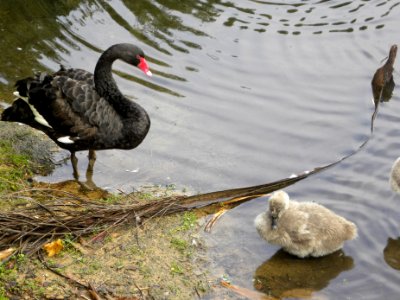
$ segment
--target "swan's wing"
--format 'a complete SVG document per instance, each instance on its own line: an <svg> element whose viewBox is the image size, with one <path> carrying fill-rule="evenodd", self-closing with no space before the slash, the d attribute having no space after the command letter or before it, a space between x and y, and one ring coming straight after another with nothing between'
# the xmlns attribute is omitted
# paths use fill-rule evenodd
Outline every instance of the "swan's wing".
<svg viewBox="0 0 400 300"><path fill-rule="evenodd" d="M93 86L83 81L80 81L63 76L57 76L52 80L52 85L56 94L56 100L54 103L54 112L57 117L62 120L67 126L71 126L70 128L71 133L82 139L89 139L97 133L99 124L91 117L91 112L96 109L96 102L98 101L99 97L93 88Z"/></svg>
<svg viewBox="0 0 400 300"><path fill-rule="evenodd" d="M60 68L61 69L52 75L54 76L64 76L75 80L81 82L94 86L94 75L91 73L85 70L79 69L65 69L61 64Z"/></svg>
<svg viewBox="0 0 400 300"><path fill-rule="evenodd" d="M122 127L122 123L121 119L110 104L104 99L98 96L91 83L93 80L93 75L86 71L73 69L67 70L62 69L53 75L49 75L45 73L37 73L34 78L27 78L17 81L16 85L17 91L15 94L18 98L26 102L34 116L34 120L28 122L31 126L37 123L41 126L45 126L49 131L45 131L54 139L68 137L59 142L69 141L73 143L76 139L89 140L93 140L98 138L100 134L109 138L116 139L121 135ZM18 121L22 117L17 117L13 118Z"/></svg>
<svg viewBox="0 0 400 300"><path fill-rule="evenodd" d="M35 78L28 78L20 80L16 83L17 90L16 95L28 104L32 112L35 116L35 121L47 127L52 132L54 132L53 138L57 139L65 136L66 137L72 138L71 142L77 138L82 138L87 139L95 135L98 129L95 124L91 123L89 118L83 113L91 101L79 101L84 98L95 101L97 95L90 88L89 84L70 79L64 76L64 80L59 80L60 76L54 77L43 73L35 75Z"/></svg>
<svg viewBox="0 0 400 300"><path fill-rule="evenodd" d="M65 69L62 65L60 70L54 74L53 84L55 88L61 91L61 95L57 94L59 98L65 98L70 105L72 110L81 117L86 124L98 128L104 135L108 135L108 140L111 137L117 138L120 134L123 126L121 118L108 101L100 97L94 89L94 77L92 73L81 69Z"/></svg>
<svg viewBox="0 0 400 300"><path fill-rule="evenodd" d="M69 104L72 110L84 118L87 118L85 121L90 123L90 118L87 117L87 113L90 108L98 102L100 98L94 89L94 86L83 81L76 80L66 76L55 76L51 83L54 89L57 98Z"/></svg>
<svg viewBox="0 0 400 300"><path fill-rule="evenodd" d="M117 138L121 133L123 125L120 117L114 109L105 99L100 97L94 89L94 86L85 81L81 81L65 76L57 76L53 79L52 84L56 92L59 109L72 112L69 116L73 122L77 124L72 128L72 131L78 134L80 138L90 138L89 135L101 132L101 133L110 137Z"/></svg>

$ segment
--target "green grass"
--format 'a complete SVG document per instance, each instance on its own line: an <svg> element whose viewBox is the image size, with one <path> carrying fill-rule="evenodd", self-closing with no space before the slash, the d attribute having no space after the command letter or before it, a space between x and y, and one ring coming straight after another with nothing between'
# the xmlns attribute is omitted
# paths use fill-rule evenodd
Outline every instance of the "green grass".
<svg viewBox="0 0 400 300"><path fill-rule="evenodd" d="M118 204L123 198L122 195L117 194L113 194L104 199L100 199L100 201L104 202L106 204L110 204L110 205L114 204Z"/></svg>
<svg viewBox="0 0 400 300"><path fill-rule="evenodd" d="M176 262L172 262L170 268L171 274L178 275L184 274L183 267Z"/></svg>
<svg viewBox="0 0 400 300"><path fill-rule="evenodd" d="M182 216L182 218L181 225L175 228L171 229L169 233L173 235L174 234L178 232L181 232L188 231L196 226L197 222L197 217L195 213L188 211L190 212L185 212Z"/></svg>
<svg viewBox="0 0 400 300"><path fill-rule="evenodd" d="M14 295L33 295L42 296L44 292L44 288L40 286L38 282L32 279L28 279L21 276L21 272L23 272L28 262L27 258L22 254L18 254L12 257L11 257L7 264L0 264L0 300L5 299L9 299L7 296L7 292L10 292Z"/></svg>
<svg viewBox="0 0 400 300"><path fill-rule="evenodd" d="M11 142L7 141L0 141L0 161L2 162L0 166L0 193L7 191L14 191L26 185L25 179L33 174L31 170L32 165L27 155L19 154L14 153Z"/></svg>
<svg viewBox="0 0 400 300"><path fill-rule="evenodd" d="M171 245L176 249L181 252L182 252L186 251L189 247L189 245L187 241L182 239L176 238L172 238L171 241Z"/></svg>
<svg viewBox="0 0 400 300"><path fill-rule="evenodd" d="M138 192L134 195L140 200L144 200L148 201L150 200L154 200L155 198L153 194L149 192Z"/></svg>

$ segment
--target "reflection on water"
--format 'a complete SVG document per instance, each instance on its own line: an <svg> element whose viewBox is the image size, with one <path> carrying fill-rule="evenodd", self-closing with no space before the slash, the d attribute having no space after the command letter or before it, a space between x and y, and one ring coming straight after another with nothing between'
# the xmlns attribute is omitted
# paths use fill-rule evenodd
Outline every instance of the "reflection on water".
<svg viewBox="0 0 400 300"><path fill-rule="evenodd" d="M42 57L50 58L55 61L60 61L60 57L57 52L65 49L62 45L63 38L60 33L60 26L56 18L68 15L71 10L76 9L79 5L81 1L68 1L61 3L57 3L50 1L41 1L36 3L18 0L13 2L7 1L0 1L0 30L2 34L0 64L0 76L7 85L0 84L0 95L5 98L10 100L11 96L7 96L6 90L18 79L29 74L33 71L43 70L45 68L41 62Z"/></svg>
<svg viewBox="0 0 400 300"><path fill-rule="evenodd" d="M252 26L254 31L263 32L269 30L273 30L281 34L290 34L297 35L310 32L314 34L331 33L351 33L355 31L364 31L370 29L376 30L381 29L385 26L383 19L391 13L391 11L400 3L389 3L392 1L384 1L377 4L367 3L364 1L344 1L340 3L329 1L309 1L305 2L293 1L272 1L252 0L252 2L263 5L261 7L266 9L267 13L258 14L255 10L247 9L247 13L255 16L248 19L256 19L254 26L249 25L243 26L243 23L247 24L251 23L243 20L239 20L231 16L223 25L232 26L234 21L238 20L241 29L247 29ZM370 13L374 10L379 10L379 14L374 13Z"/></svg>
<svg viewBox="0 0 400 300"><path fill-rule="evenodd" d="M202 29L204 23L220 22L227 27L237 27L241 30L252 30L260 33L272 31L277 33L298 35L310 32L316 34L335 32L352 32L357 30L380 29L385 26L384 21L400 3L391 1L383 1L378 4L374 4L363 1L349 1L335 4L330 1L307 2L267 1L252 0L245 3L247 7L227 1L214 0L204 1L186 1L182 4L167 0L121 1L100 1L88 0L84 1L74 0L56 4L50 1L38 1L39 5L20 0L12 2L4 1L0 2L0 30L8 33L3 36L3 54L0 59L0 81L3 95L5 95L4 82L11 86L17 78L28 75L31 70L43 70L46 66L41 62L45 58L62 64L64 54L68 54L70 47L77 50L83 46L99 53L103 51L82 33L78 28L93 23L97 25L105 25L110 20L141 42L163 54L172 55L174 50L183 54L190 54L192 50L202 50L204 43L193 40L193 36L214 38ZM148 59L153 63L161 65L169 65L167 61L161 61L155 57ZM15 57L24 64L13 63ZM185 22L189 14L192 18L189 22Z"/></svg>
<svg viewBox="0 0 400 300"><path fill-rule="evenodd" d="M286 253L281 249L269 259L257 268L254 275L254 287L258 290L276 297L289 296L293 297L297 296L289 293L296 290L307 291L308 295L303 295L303 297L310 296L314 292L321 290L328 286L329 282L335 278L341 273L352 269L354 265L352 257L346 255L340 250L327 256L319 258L312 258L300 259Z"/></svg>
<svg viewBox="0 0 400 300"><path fill-rule="evenodd" d="M399 270L400 270L400 237L396 239L390 238L388 238L386 248L385 246L384 253L384 257L385 261L388 265L394 269Z"/></svg>

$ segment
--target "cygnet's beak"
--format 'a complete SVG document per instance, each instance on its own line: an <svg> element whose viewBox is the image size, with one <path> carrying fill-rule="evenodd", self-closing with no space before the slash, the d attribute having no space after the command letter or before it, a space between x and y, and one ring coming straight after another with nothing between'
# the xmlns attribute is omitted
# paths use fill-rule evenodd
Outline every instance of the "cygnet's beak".
<svg viewBox="0 0 400 300"><path fill-rule="evenodd" d="M277 225L277 219L278 218L271 216L271 227L273 230L276 229Z"/></svg>

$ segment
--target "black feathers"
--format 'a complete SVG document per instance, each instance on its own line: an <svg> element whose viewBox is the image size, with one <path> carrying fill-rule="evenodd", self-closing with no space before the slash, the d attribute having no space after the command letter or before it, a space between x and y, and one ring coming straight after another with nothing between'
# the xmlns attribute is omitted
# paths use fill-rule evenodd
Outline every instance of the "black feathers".
<svg viewBox="0 0 400 300"><path fill-rule="evenodd" d="M65 69L62 65L59 71L52 74L42 73L17 81L15 94L17 98L12 105L4 111L1 117L3 121L21 122L43 131L61 147L70 150L72 154L76 151L83 150L96 150L116 148L125 149L132 149L139 145L145 137L150 127L150 120L144 109L132 101L125 98L119 90L111 74L112 63L117 59L121 59L128 63L138 67L150 75L142 50L132 44L117 44L106 50L101 56L96 66L94 75L87 71L80 69ZM74 175L76 170L74 165Z"/></svg>

